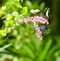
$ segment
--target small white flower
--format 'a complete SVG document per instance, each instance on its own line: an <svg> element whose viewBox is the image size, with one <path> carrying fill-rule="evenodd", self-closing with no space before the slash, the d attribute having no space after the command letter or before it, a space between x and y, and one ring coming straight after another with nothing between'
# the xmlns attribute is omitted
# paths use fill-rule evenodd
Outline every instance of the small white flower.
<svg viewBox="0 0 60 61"><path fill-rule="evenodd" d="M35 14L41 11L37 9L34 10L31 10L32 15L33 14Z"/></svg>

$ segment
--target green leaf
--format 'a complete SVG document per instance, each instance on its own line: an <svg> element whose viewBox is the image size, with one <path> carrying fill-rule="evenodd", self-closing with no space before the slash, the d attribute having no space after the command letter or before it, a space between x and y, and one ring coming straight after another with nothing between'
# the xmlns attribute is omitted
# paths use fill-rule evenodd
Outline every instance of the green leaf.
<svg viewBox="0 0 60 61"><path fill-rule="evenodd" d="M30 58L35 58L35 56L32 50L26 46L24 44L24 50L27 52L28 56L32 57Z"/></svg>
<svg viewBox="0 0 60 61"><path fill-rule="evenodd" d="M49 38L47 43L46 44L45 48L44 49L39 58L39 61L44 61L44 60L49 49L52 43L52 39L50 38Z"/></svg>
<svg viewBox="0 0 60 61"><path fill-rule="evenodd" d="M10 9L13 5L11 4L14 4L16 0L8 0L8 2L6 4L7 9Z"/></svg>
<svg viewBox="0 0 60 61"><path fill-rule="evenodd" d="M42 12L45 6L45 3L43 2L42 4L41 2L40 9Z"/></svg>
<svg viewBox="0 0 60 61"><path fill-rule="evenodd" d="M23 7L24 16L25 15L29 14L28 13L28 7Z"/></svg>

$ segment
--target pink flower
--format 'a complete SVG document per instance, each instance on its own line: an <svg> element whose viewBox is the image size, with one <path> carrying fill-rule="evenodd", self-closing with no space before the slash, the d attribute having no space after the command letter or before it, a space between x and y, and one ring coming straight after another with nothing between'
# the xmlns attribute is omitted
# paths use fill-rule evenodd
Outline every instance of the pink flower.
<svg viewBox="0 0 60 61"><path fill-rule="evenodd" d="M23 23L23 21L26 25L28 22L32 22L36 31L37 31L37 36L41 41L43 37L42 36L42 30L46 29L45 28L41 28L37 26L39 25L35 22L40 22L42 24L49 24L48 19L46 19L42 17L38 16L34 16L34 17L27 18L23 18L23 19L19 21L19 23Z"/></svg>
<svg viewBox="0 0 60 61"><path fill-rule="evenodd" d="M23 20L26 24L32 20L29 18L24 18Z"/></svg>
<svg viewBox="0 0 60 61"><path fill-rule="evenodd" d="M29 22L40 22L42 24L49 24L48 19L46 19L42 17L38 16L33 16L35 17L27 18L22 19L22 23L23 21L27 24ZM20 22L21 22L21 21L20 20Z"/></svg>
<svg viewBox="0 0 60 61"><path fill-rule="evenodd" d="M42 18L44 17L38 17L40 18L39 22L43 24L49 24L48 19Z"/></svg>
<svg viewBox="0 0 60 61"><path fill-rule="evenodd" d="M37 31L37 36L41 41L42 39L42 31L41 33L40 29L36 23L37 22L34 22L34 26L36 31Z"/></svg>
<svg viewBox="0 0 60 61"><path fill-rule="evenodd" d="M48 19L42 18L44 17L35 16L33 18L32 16L32 21L41 22L39 23L45 24L49 24Z"/></svg>

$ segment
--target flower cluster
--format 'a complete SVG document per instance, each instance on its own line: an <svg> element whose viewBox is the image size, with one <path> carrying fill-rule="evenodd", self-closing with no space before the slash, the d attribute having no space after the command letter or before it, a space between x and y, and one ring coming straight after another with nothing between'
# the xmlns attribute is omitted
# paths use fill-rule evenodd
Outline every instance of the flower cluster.
<svg viewBox="0 0 60 61"><path fill-rule="evenodd" d="M48 19L42 18L44 17L35 16L33 18L32 16L32 21L36 22L40 22L42 24L49 24Z"/></svg>
<svg viewBox="0 0 60 61"><path fill-rule="evenodd" d="M35 17L25 18L21 19L23 20L19 20L19 22L23 22L27 24L29 22L40 22L42 24L49 24L48 19L46 19L42 17L38 16L33 16Z"/></svg>
<svg viewBox="0 0 60 61"><path fill-rule="evenodd" d="M37 31L37 35L40 40L42 40L43 36L42 38L42 32L45 28L45 26L43 27L39 27L37 23L38 22L42 24L49 24L48 19L46 19L40 16L32 16L34 17L27 18L25 17L18 21L17 23L13 24L13 26L7 29L6 28L7 32L6 34L11 32L11 29L12 31L15 27L24 22L26 24L30 22L32 22L36 31ZM37 9L35 10L31 10L31 13L38 13L40 11Z"/></svg>
<svg viewBox="0 0 60 61"><path fill-rule="evenodd" d="M33 24L35 28L36 32L37 30L37 35L40 40L42 40L42 30L46 29L45 28L45 25L43 28L41 27L42 28L38 27L37 21L38 22L42 24L49 24L48 19L46 19L42 17L38 16L33 16L35 17L25 18L19 21L20 22L24 22L26 24L29 22L33 22Z"/></svg>
<svg viewBox="0 0 60 61"><path fill-rule="evenodd" d="M8 30L6 29L8 34L9 32L10 34L11 30L12 30L21 23L25 22L24 23L26 24L30 22L32 22L36 31L37 31L37 35L40 40L42 40L42 32L40 26L39 28L37 22L41 23L42 24L49 24L48 20L42 17L36 16L28 18L24 18L20 20L18 20L20 21L14 24L13 25L10 29L9 27Z"/></svg>
<svg viewBox="0 0 60 61"><path fill-rule="evenodd" d="M34 22L34 26L36 31L37 31L37 35L40 40L42 40L42 31L41 33L40 29L36 23L37 22Z"/></svg>
<svg viewBox="0 0 60 61"><path fill-rule="evenodd" d="M29 22L33 22L36 32L37 30L37 35L40 40L42 40L42 32L38 26L39 25L35 22L38 22L42 24L49 24L48 19L42 18L44 17L35 16L34 17L28 18L24 18L23 21L27 24Z"/></svg>

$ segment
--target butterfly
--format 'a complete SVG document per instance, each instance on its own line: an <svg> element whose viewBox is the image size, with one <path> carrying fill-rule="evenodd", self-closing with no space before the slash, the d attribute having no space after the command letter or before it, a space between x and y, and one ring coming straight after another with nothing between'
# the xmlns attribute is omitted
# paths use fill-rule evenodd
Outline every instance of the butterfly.
<svg viewBox="0 0 60 61"><path fill-rule="evenodd" d="M43 17L49 19L50 15L50 8L45 8L43 13Z"/></svg>

